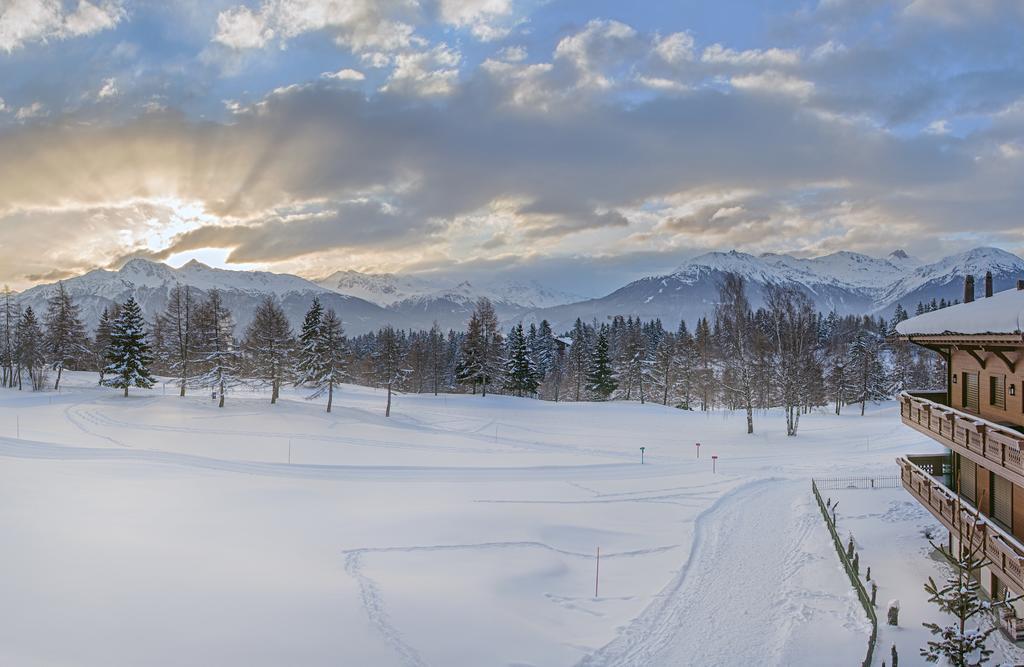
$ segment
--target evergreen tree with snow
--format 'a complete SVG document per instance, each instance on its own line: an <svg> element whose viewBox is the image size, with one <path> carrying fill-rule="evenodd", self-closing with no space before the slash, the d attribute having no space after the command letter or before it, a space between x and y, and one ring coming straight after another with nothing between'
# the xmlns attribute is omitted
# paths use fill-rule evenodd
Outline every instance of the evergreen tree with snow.
<svg viewBox="0 0 1024 667"><path fill-rule="evenodd" d="M976 540L975 535L981 520L976 510L971 521L958 509L956 516L963 518L958 525L957 541L960 546L960 555L952 555L941 545L932 543L934 548L947 556L952 567L942 587L930 576L924 587L930 601L953 620L945 625L932 622L923 624L934 636L920 652L927 662L935 663L944 660L954 667L975 667L988 661L993 652L987 645L988 638L997 628L991 622L992 612L1011 611L1010 605L1021 597L990 601L984 600L981 594L981 583L974 575L990 564L982 549L983 540Z"/></svg>
<svg viewBox="0 0 1024 667"><path fill-rule="evenodd" d="M505 389L517 396L529 396L536 393L539 383L535 365L528 346L528 340L521 323L509 331L507 356L505 368Z"/></svg>
<svg viewBox="0 0 1024 667"><path fill-rule="evenodd" d="M443 381L446 363L446 349L444 336L438 323L434 321L428 335L427 343L430 374L430 380L432 389L432 393L436 396Z"/></svg>
<svg viewBox="0 0 1024 667"><path fill-rule="evenodd" d="M59 390L63 369L67 366L73 366L88 350L87 340L84 326L79 315L79 310L64 286L63 281L59 281L55 293L48 299L48 307L45 319L45 346L51 369L57 372L53 390Z"/></svg>
<svg viewBox="0 0 1024 667"><path fill-rule="evenodd" d="M17 377L17 387L22 390L22 375L27 373L33 391L39 391L44 388L45 380L45 353L41 328L33 310L29 305L21 315L17 323L15 333L15 370Z"/></svg>
<svg viewBox="0 0 1024 667"><path fill-rule="evenodd" d="M888 380L880 356L880 342L874 333L866 329L862 329L857 334L850 348L850 359L849 368L852 372L851 387L853 393L852 400L861 404L861 415L865 415L865 406L868 401L875 402L889 398L888 387Z"/></svg>
<svg viewBox="0 0 1024 667"><path fill-rule="evenodd" d="M281 386L293 373L293 362L294 341L291 328L285 313L273 297L267 295L256 308L253 320L246 331L245 346L251 365L253 376L271 388L271 405L278 401Z"/></svg>
<svg viewBox="0 0 1024 667"><path fill-rule="evenodd" d="M119 316L121 310L115 305L113 315L110 307L105 307L102 312L97 326L93 342L93 354L96 360L96 365L100 375L99 384L103 384L106 366L106 353L110 346L114 323Z"/></svg>
<svg viewBox="0 0 1024 667"><path fill-rule="evenodd" d="M378 332L377 341L377 346L373 354L375 372L378 383L387 389L387 399L385 416L390 417L393 389L409 371L404 363L404 350L399 336L391 326L387 326Z"/></svg>
<svg viewBox="0 0 1024 667"><path fill-rule="evenodd" d="M297 364L296 385L312 385L317 383L323 372L320 366L321 360L320 347L322 336L321 330L324 314L323 308L318 297L314 298L303 320L298 341L298 357Z"/></svg>
<svg viewBox="0 0 1024 667"><path fill-rule="evenodd" d="M348 346L341 320L332 308L322 315L316 329L318 336L311 344L309 353L312 359L308 366L310 373L307 377L306 384L311 385L315 390L308 398L313 399L326 394L327 398L326 412L332 411L334 389L348 378L347 365Z"/></svg>
<svg viewBox="0 0 1024 667"><path fill-rule="evenodd" d="M474 311L470 317L465 335L459 348L459 357L456 369L456 379L459 384L471 386L471 393L476 394L477 385L482 383L486 374L485 367L485 342L482 324L478 313Z"/></svg>
<svg viewBox="0 0 1024 667"><path fill-rule="evenodd" d="M678 379L676 375L679 349L675 335L667 332L659 341L655 350L653 362L651 365L652 385L660 395L662 404L667 406L674 395Z"/></svg>
<svg viewBox="0 0 1024 667"><path fill-rule="evenodd" d="M232 315L223 303L219 290L215 289L209 293L208 299L199 306L196 316L197 361L202 374L193 381L196 385L213 391L218 399L218 407L224 408L226 390L241 383L239 375L241 363L241 356L234 339L234 321Z"/></svg>
<svg viewBox="0 0 1024 667"><path fill-rule="evenodd" d="M903 307L901 303L897 303L895 310L890 322L890 333L895 334L896 325L908 319L909 315Z"/></svg>
<svg viewBox="0 0 1024 667"><path fill-rule="evenodd" d="M647 340L642 330L640 321L629 318L619 333L619 338L617 346L617 354L616 373L620 390L624 399L631 400L635 394L642 404L645 402L647 385L650 378L650 364L647 353Z"/></svg>
<svg viewBox="0 0 1024 667"><path fill-rule="evenodd" d="M132 296L121 306L118 318L111 326L110 338L106 353L107 364L104 370L102 385L123 390L126 398L130 387L149 389L154 385L155 381L150 372L149 367L153 360L146 333L146 324L139 306Z"/></svg>
<svg viewBox="0 0 1024 667"><path fill-rule="evenodd" d="M590 337L586 327L580 318L577 318L571 333L571 344L568 355L571 376L575 386L575 401L581 401L582 390L585 385L591 356L590 343ZM607 347L608 343L606 338L605 345L605 355L610 354ZM610 357L608 363L610 364Z"/></svg>
<svg viewBox="0 0 1024 667"><path fill-rule="evenodd" d="M597 338L587 377L587 389L599 400L607 400L618 386L612 365L608 338L610 332L603 327Z"/></svg>
<svg viewBox="0 0 1024 667"><path fill-rule="evenodd" d="M17 384L15 377L16 355L17 326L21 313L11 289L5 285L0 298L0 386L13 387Z"/></svg>
<svg viewBox="0 0 1024 667"><path fill-rule="evenodd" d="M500 383L503 370L504 354L504 344L502 335L500 331L498 317L491 301L487 297L482 297L477 301L476 312L480 322L482 377L482 395L486 396L488 386L494 383Z"/></svg>

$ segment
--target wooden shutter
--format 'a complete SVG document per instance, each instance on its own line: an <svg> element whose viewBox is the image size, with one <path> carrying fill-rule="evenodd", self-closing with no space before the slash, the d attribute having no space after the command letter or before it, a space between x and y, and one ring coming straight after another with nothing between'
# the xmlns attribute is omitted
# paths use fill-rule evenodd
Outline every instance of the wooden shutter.
<svg viewBox="0 0 1024 667"><path fill-rule="evenodd" d="M992 510L994 518L1008 528L1012 525L1012 484L1007 480L997 475L993 474L992 495Z"/></svg>
<svg viewBox="0 0 1024 667"><path fill-rule="evenodd" d="M965 410L979 412L979 375L976 373L969 373L965 372L963 375L963 406Z"/></svg>
<svg viewBox="0 0 1024 667"><path fill-rule="evenodd" d="M990 404L1001 409L1005 409L1005 376L1001 375L992 375L990 378Z"/></svg>
<svg viewBox="0 0 1024 667"><path fill-rule="evenodd" d="M962 495L970 501L974 502L976 497L976 464L972 461L961 456L960 459L960 491Z"/></svg>

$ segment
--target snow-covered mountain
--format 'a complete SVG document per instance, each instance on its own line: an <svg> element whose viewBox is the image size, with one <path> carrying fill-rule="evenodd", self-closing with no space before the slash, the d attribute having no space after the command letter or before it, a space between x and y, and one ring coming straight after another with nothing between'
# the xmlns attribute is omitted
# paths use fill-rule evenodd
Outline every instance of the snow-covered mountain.
<svg viewBox="0 0 1024 667"><path fill-rule="evenodd" d="M63 281L65 287L79 306L87 328L94 329L104 309L133 295L150 321L165 308L170 291L176 285L188 285L196 289L198 298L203 298L213 288L219 289L226 304L236 317L237 333L241 333L250 322L256 306L265 295L273 295L278 299L293 324L299 324L314 296L319 296L324 305L341 313L347 330L351 333L369 331L386 322L401 326L407 325L399 316L363 299L330 291L298 276L257 271L237 271L213 268L194 260L177 269L164 264L141 259L133 259L116 271L100 269ZM32 287L17 296L22 307L29 306L41 313L45 311L48 300L56 288L56 283Z"/></svg>
<svg viewBox="0 0 1024 667"><path fill-rule="evenodd" d="M780 254L751 255L739 252L712 252L693 258L668 275L646 277L626 285L601 298L581 300L535 282L493 281L482 285L440 278L342 271L314 283L295 275L216 269L194 261L177 268L136 258L117 271L99 269L63 282L81 308L88 327L94 327L104 308L133 295L150 319L164 309L170 290L179 283L195 287L201 298L216 286L236 317L239 333L248 325L258 301L269 293L279 300L294 325L298 325L314 296L340 313L349 334L360 334L388 324L404 328L428 329L435 321L443 328L463 328L479 296L491 298L503 323L548 319L557 330L568 329L577 317L602 321L617 315L658 318L673 328L681 318L690 323L713 312L719 286L727 273L738 273L746 279L750 299L755 307L762 303L767 285L788 285L805 293L820 311L847 314L878 313L889 316L898 303L912 313L919 301L962 299L965 275L975 275L978 297L982 296L984 273L992 271L996 291L1012 287L1024 274L1024 259L996 248L976 248L926 265L898 250L881 259L846 251L815 258L801 258ZM40 285L19 294L18 301L42 312L56 285Z"/></svg>
<svg viewBox="0 0 1024 667"><path fill-rule="evenodd" d="M647 318L659 317L671 327L682 318L690 323L713 312L719 284L727 273L735 273L745 277L751 302L756 307L761 304L768 284L791 286L805 293L820 311L844 314L878 313L889 316L899 302L912 313L918 302L944 298L950 301L962 298L964 277L975 275L978 296L982 295L984 274L992 271L996 290L1010 288L1018 278L1024 278L1024 260L1011 253L993 248L978 248L925 265L899 249L882 259L845 251L810 259L778 254L752 255L735 251L709 253L691 259L671 274L644 278L629 284L604 297L558 307L536 310L523 319L531 320L547 319L558 329L567 327L577 318L602 320L617 315Z"/></svg>
<svg viewBox="0 0 1024 667"><path fill-rule="evenodd" d="M899 302L912 313L917 302L927 302L933 299L962 299L964 279L968 275L974 275L976 283L976 296L981 297L984 293L983 279L986 272L992 271L994 291L1001 291L1013 287L1018 279L1024 278L1024 260L1013 253L990 247L982 247L944 258L934 263L919 266L888 286L878 299L884 310L891 310Z"/></svg>
<svg viewBox="0 0 1024 667"><path fill-rule="evenodd" d="M419 322L423 328L429 328L435 320L443 329L462 328L480 297L487 297L494 303L496 311L502 320L516 320L530 311L579 301L581 297L548 288L536 281L497 280L480 284L466 281L457 282L438 277L405 276L387 273L362 273L350 270L337 272L315 282L320 286L338 293L357 297L380 305L407 321Z"/></svg>

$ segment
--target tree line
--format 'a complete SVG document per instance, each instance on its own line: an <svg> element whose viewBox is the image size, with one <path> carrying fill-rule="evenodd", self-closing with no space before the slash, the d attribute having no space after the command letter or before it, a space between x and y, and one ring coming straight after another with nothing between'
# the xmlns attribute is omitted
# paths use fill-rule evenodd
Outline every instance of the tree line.
<svg viewBox="0 0 1024 667"><path fill-rule="evenodd" d="M907 388L941 387L946 373L940 357L894 339L891 328L908 315L900 305L890 321L877 317L817 313L806 294L788 287L768 286L762 307L752 309L743 278L729 273L721 283L713 315L667 329L662 321L616 316L604 322L576 320L571 329L557 334L546 320L503 330L491 301L481 297L463 330L400 330L387 326L363 335L347 337L340 315L314 299L297 333L273 296L263 299L247 329L237 332L234 318L215 289L204 296L184 284L171 289L165 309L148 324L133 299L104 310L92 339L87 336L76 305L59 283L42 319L28 307L22 311L8 289L0 302L0 369L4 386L39 390L48 386L50 373L58 390L63 369L98 371L102 385L123 389L153 386L156 376L170 377L182 396L189 390L207 391L222 407L231 389L241 385L267 387L273 404L286 384L306 388L311 398L325 396L329 412L339 383L350 382L387 389L386 415L390 415L393 392L432 392L497 393L554 401L638 400L705 412L718 407L745 411L747 431L753 433L755 412L782 407L789 435L797 434L801 414L828 404L839 415L845 406L881 400Z"/></svg>

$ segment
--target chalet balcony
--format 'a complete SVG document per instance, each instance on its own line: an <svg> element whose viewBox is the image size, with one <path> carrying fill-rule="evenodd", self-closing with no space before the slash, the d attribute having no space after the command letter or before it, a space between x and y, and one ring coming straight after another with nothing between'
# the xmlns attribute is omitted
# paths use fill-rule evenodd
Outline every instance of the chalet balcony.
<svg viewBox="0 0 1024 667"><path fill-rule="evenodd" d="M903 392L899 398L903 423L927 435L957 453L997 473L1017 485L1024 486L1024 434L1013 428L986 420L976 415L961 411L944 404L945 393L915 393Z"/></svg>
<svg viewBox="0 0 1024 667"><path fill-rule="evenodd" d="M948 464L943 461L947 456L902 456L897 461L900 466L902 485L943 524L954 536L970 522L975 523L974 542L997 575L1015 594L1024 594L1024 545L1009 533L979 514L971 504L961 498L943 482L949 479L936 478L935 474L944 475L948 469ZM1024 637L1024 622L1016 620L1011 634L1018 635L1016 624Z"/></svg>

